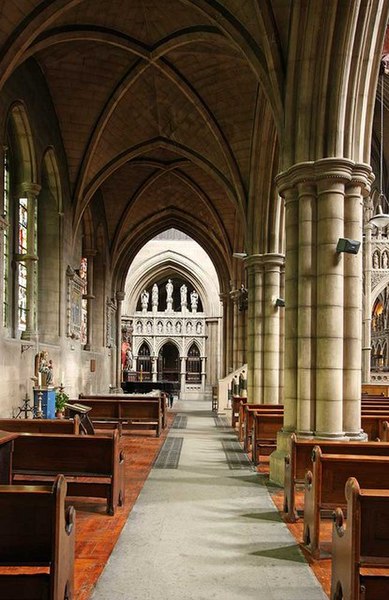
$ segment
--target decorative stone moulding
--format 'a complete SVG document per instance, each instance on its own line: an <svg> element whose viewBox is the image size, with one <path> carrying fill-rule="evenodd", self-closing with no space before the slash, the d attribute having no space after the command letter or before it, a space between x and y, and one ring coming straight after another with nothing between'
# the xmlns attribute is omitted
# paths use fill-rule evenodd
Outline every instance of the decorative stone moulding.
<svg viewBox="0 0 389 600"><path fill-rule="evenodd" d="M80 340L81 332L81 315L82 299L84 291L85 282L72 267L68 266L66 271L66 275L68 280L67 313L67 335L72 339Z"/></svg>

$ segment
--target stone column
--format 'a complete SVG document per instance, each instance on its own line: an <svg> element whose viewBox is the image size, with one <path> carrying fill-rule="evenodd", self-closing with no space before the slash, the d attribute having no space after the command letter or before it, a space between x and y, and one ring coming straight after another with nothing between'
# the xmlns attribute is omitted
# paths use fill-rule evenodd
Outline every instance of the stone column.
<svg viewBox="0 0 389 600"><path fill-rule="evenodd" d="M116 380L115 385L118 390L121 386L121 378L122 374L121 363L121 327L122 305L123 301L125 297L125 291L117 291L116 294L117 307L116 316Z"/></svg>
<svg viewBox="0 0 389 600"><path fill-rule="evenodd" d="M363 338L362 345L362 383L370 383L371 353L371 279L372 275L371 254L371 240L373 225L367 224L365 227L365 236L363 256L364 265L363 269L364 283L363 325L363 329L362 334Z"/></svg>
<svg viewBox="0 0 389 600"><path fill-rule="evenodd" d="M85 350L91 350L92 345L93 333L93 300L95 299L94 290L94 258L98 252L93 249L87 249L83 251L83 255L87 260L87 293L83 295L83 298L87 300L87 341L84 347Z"/></svg>
<svg viewBox="0 0 389 600"><path fill-rule="evenodd" d="M247 335L248 388L248 398L250 403L263 403L263 304L263 289L264 269L262 255L257 254L249 256L245 260L245 265L247 269L248 289L248 312Z"/></svg>
<svg viewBox="0 0 389 600"><path fill-rule="evenodd" d="M188 357L182 356L181 359L180 378L180 385L181 395L184 394L186 385L186 358Z"/></svg>
<svg viewBox="0 0 389 600"><path fill-rule="evenodd" d="M315 427L315 403L312 397L312 390L315 386L315 372L316 300L316 260L317 226L316 187L312 182L302 182L297 185L298 197L298 257L297 306L298 362L296 398L297 402L296 426L300 435L311 436Z"/></svg>
<svg viewBox="0 0 389 600"><path fill-rule="evenodd" d="M363 272L363 251L362 246L357 255L344 254L344 339L343 368L344 372L343 381L343 429L349 438L359 438L361 434L361 382L362 326L362 293L355 293L358 289L362 292L360 279ZM362 241L363 234L362 227L363 221L363 197L364 181L366 174L362 172L359 180L358 173L354 170L352 181L346 186L345 203L345 224L344 233L346 238Z"/></svg>
<svg viewBox="0 0 389 600"><path fill-rule="evenodd" d="M203 393L205 391L206 375L206 357L202 356L201 359L201 389Z"/></svg>
<svg viewBox="0 0 389 600"><path fill-rule="evenodd" d="M264 307L263 368L264 375L263 388L263 402L267 404L279 404L279 375L280 333L280 312L284 310L282 307L276 306L276 299L280 297L280 269L284 262L284 256L277 254L267 254L263 256L263 261L265 270L264 277Z"/></svg>
<svg viewBox="0 0 389 600"><path fill-rule="evenodd" d="M152 381L155 382L158 380L158 371L157 358L158 357L154 356L152 358L151 356L152 374Z"/></svg>
<svg viewBox="0 0 389 600"><path fill-rule="evenodd" d="M41 189L41 185L30 183L23 183L20 188L19 198L23 197L27 198L27 254L17 256L18 262L24 262L27 269L27 301L26 328L21 337L28 340L35 339L37 334L37 278L36 265L38 260L37 251L37 197Z"/></svg>
<svg viewBox="0 0 389 600"><path fill-rule="evenodd" d="M362 213L361 196L369 186L370 167L340 158L329 158L310 163L300 163L278 177L279 188L286 201L286 255L285 298L286 304L285 407L284 428L277 441L277 450L271 458L271 479L282 484L283 472L283 456L287 450L286 436L293 430L302 435L326 439L338 439L344 437L360 437L359 426L360 412L361 326L362 267L361 256L338 253L336 249L339 238L347 237L361 241Z"/></svg>
<svg viewBox="0 0 389 600"><path fill-rule="evenodd" d="M223 341L224 349L225 371L225 375L229 374L232 370L233 363L232 356L232 337L231 328L232 324L231 311L232 307L230 301L230 299L228 295L224 293L220 294L220 299L223 305Z"/></svg>

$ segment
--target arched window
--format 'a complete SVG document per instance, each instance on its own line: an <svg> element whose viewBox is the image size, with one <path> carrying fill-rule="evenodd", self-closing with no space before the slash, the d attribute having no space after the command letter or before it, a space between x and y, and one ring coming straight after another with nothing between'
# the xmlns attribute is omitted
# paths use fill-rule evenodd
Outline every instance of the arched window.
<svg viewBox="0 0 389 600"><path fill-rule="evenodd" d="M37 222L37 197L41 188L35 183L36 177L35 155L28 118L22 105L16 105L11 108L7 124L7 141L3 161L3 213L7 223L7 228L3 233L3 326L8 328L12 336L33 339L37 330L37 275L38 271Z"/></svg>
<svg viewBox="0 0 389 600"><path fill-rule="evenodd" d="M187 364L186 373L186 381L189 383L201 383L201 363L200 352L196 344L194 342L190 348L188 352Z"/></svg>
<svg viewBox="0 0 389 600"><path fill-rule="evenodd" d="M141 346L138 353L137 362L137 374L138 380L143 381L151 381L151 364L150 349L148 345L144 342Z"/></svg>

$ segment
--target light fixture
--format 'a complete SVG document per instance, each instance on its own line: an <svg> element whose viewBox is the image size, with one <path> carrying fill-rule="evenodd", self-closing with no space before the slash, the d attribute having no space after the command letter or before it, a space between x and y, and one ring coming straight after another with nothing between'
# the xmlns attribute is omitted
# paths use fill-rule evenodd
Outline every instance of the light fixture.
<svg viewBox="0 0 389 600"><path fill-rule="evenodd" d="M352 254L357 254L359 250L361 243L360 241L346 238L339 238L336 249L337 254L338 253L343 253L341 252Z"/></svg>
<svg viewBox="0 0 389 600"><path fill-rule="evenodd" d="M374 225L378 228L383 228L389 226L389 214L383 213L382 204L384 201L387 205L387 200L383 191L383 135L384 113L384 84L385 64L381 61L380 83L381 81L380 108L380 191L379 198L378 213L369 220L369 223Z"/></svg>
<svg viewBox="0 0 389 600"><path fill-rule="evenodd" d="M282 298L276 298L274 304L275 307L285 307L285 300Z"/></svg>
<svg viewBox="0 0 389 600"><path fill-rule="evenodd" d="M243 252L234 252L232 256L235 258L242 260L244 260L248 255L247 253Z"/></svg>

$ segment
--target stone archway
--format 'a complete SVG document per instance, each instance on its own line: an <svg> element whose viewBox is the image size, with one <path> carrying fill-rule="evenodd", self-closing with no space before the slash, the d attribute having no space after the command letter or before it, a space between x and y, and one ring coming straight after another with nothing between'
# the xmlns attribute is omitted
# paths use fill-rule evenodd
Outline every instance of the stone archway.
<svg viewBox="0 0 389 600"><path fill-rule="evenodd" d="M169 381L178 382L180 377L180 367L179 352L177 346L171 342L166 342L159 351L158 360L158 381Z"/></svg>

